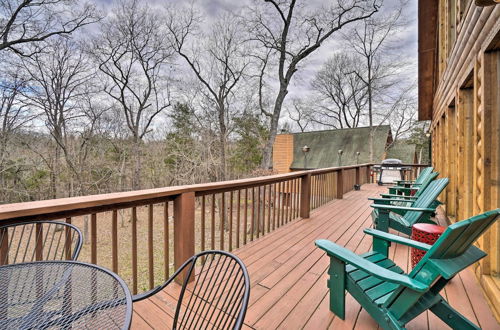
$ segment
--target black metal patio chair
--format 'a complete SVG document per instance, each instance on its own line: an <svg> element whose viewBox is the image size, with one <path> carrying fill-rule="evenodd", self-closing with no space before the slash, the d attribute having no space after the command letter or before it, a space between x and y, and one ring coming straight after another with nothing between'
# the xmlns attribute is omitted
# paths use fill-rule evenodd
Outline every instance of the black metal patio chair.
<svg viewBox="0 0 500 330"><path fill-rule="evenodd" d="M175 279L181 272L185 275L175 312L173 323L173 329L241 329L248 305L250 290L250 282L247 270L242 261L234 255L224 251L204 251L193 256L189 259L163 284L149 291L132 297L133 302L146 299L161 291Z"/></svg>
<svg viewBox="0 0 500 330"><path fill-rule="evenodd" d="M0 226L0 265L37 261L66 260L76 260L80 252L82 245L82 233L76 226L67 223L55 221L34 221Z"/></svg>

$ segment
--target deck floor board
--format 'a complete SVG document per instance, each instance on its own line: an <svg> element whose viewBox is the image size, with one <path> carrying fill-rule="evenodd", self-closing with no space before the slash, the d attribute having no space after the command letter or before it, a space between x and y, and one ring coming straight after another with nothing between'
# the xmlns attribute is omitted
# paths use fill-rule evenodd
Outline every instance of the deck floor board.
<svg viewBox="0 0 500 330"><path fill-rule="evenodd" d="M376 196L387 189L376 185L363 185L361 191L353 191L345 194L343 200L335 200L312 211L309 219L295 220L258 239L234 251L243 261L248 268L251 281L251 297L244 329L375 329L379 328L369 314L348 294L346 298L346 317L343 321L329 311L329 297L326 283L329 260L325 254L314 246L314 240L321 238L327 238L360 254L371 250L371 237L363 233L363 229L371 225L370 209L367 197ZM443 295L452 306L485 329L500 329L470 268L457 276L445 289ZM167 288L157 297L134 304L133 329L155 328L168 326L172 322L178 288ZM446 325L432 313L426 311L407 325L408 329L447 329ZM390 252L391 257L406 272L410 266L409 249L401 245L392 244Z"/></svg>

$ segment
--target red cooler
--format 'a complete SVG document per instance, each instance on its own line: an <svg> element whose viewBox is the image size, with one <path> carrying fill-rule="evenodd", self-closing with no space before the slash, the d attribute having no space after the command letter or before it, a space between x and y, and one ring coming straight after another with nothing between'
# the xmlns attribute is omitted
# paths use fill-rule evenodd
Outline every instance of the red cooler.
<svg viewBox="0 0 500 330"><path fill-rule="evenodd" d="M439 238L446 228L441 226L432 224L424 223L418 223L412 226L412 232L411 239L413 240L431 245ZM412 269L422 258L426 252L418 249L412 248L411 251L411 255Z"/></svg>

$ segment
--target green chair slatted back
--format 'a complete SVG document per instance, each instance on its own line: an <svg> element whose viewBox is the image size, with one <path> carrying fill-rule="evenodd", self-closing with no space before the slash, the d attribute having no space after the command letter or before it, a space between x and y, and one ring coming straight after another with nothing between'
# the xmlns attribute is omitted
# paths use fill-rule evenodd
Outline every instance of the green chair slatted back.
<svg viewBox="0 0 500 330"><path fill-rule="evenodd" d="M418 187L417 193L414 195L417 195L419 191L420 191L426 187L430 182L436 178L439 174L438 172L433 172L433 167L428 167L424 169L423 169L420 174L414 182L416 188ZM394 194L398 192L398 188L408 188L404 184L402 185L398 185L391 187L389 187L389 192ZM405 193L408 194L410 193Z"/></svg>
<svg viewBox="0 0 500 330"><path fill-rule="evenodd" d="M417 187L419 188L416 192L414 196L417 197L419 197L426 189L431 182L436 179L439 174L438 172L431 172L425 177L420 186Z"/></svg>
<svg viewBox="0 0 500 330"><path fill-rule="evenodd" d="M432 247L410 273L409 276L422 283L428 284L431 288L425 292L418 292L403 286L394 291L386 301L384 305L397 319L412 319L405 314L411 313L415 314L432 306L436 302L432 300L453 276L464 269L483 258L486 254L472 244L500 217L500 209L495 209L459 222L449 226Z"/></svg>
<svg viewBox="0 0 500 330"><path fill-rule="evenodd" d="M434 169L433 167L427 167L423 169L417 178L416 177L415 183L419 183L419 184L423 183L425 179L426 179L428 175L432 173Z"/></svg>
<svg viewBox="0 0 500 330"><path fill-rule="evenodd" d="M449 182L449 178L443 178L431 182L425 190L425 193L421 194L414 202L411 207L420 208L429 208L441 193L445 189ZM422 216L424 212L416 211L409 211L404 215L404 219L411 225L417 223Z"/></svg>

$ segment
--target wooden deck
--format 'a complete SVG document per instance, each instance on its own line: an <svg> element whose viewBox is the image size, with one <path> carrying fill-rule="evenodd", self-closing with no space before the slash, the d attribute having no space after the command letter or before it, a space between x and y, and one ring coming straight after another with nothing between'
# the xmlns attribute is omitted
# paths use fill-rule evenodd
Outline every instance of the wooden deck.
<svg viewBox="0 0 500 330"><path fill-rule="evenodd" d="M327 238L358 253L363 253L371 249L371 238L364 234L362 230L371 225L370 209L367 197L378 195L387 188L374 185L363 185L361 191L353 191L345 194L343 200L335 200L313 211L310 219L294 221L234 252L244 261L248 268L252 285L250 303L245 321L246 329L350 329L374 329L378 327L374 321L348 293L346 303L346 319L342 320L334 316L328 309L328 292L326 283L329 261L324 252L314 247L314 239ZM453 279L443 292L449 303L468 318L485 329L500 329L500 325L496 321L470 268ZM133 329L160 328L170 328L175 307L175 301L178 288L174 285L149 300L134 304ZM426 312L407 325L408 329L447 329L446 325L431 313ZM396 263L404 269L408 269L409 261L409 251L406 247L393 244L391 252Z"/></svg>

